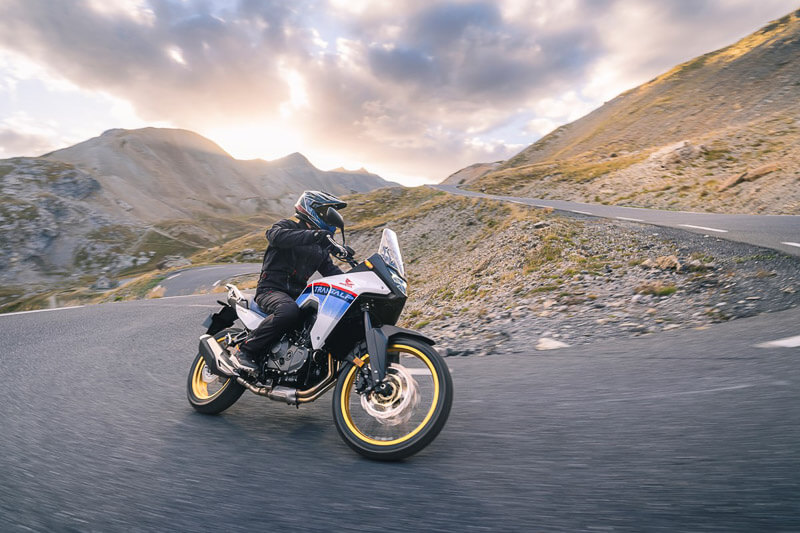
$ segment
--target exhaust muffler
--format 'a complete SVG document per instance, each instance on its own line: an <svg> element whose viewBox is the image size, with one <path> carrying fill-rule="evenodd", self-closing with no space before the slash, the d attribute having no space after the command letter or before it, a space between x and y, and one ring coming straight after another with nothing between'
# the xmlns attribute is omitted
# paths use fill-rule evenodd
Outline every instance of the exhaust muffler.
<svg viewBox="0 0 800 533"><path fill-rule="evenodd" d="M215 374L231 377L238 377L233 365L224 350L212 335L205 334L200 337L199 346L199 351L210 371Z"/></svg>

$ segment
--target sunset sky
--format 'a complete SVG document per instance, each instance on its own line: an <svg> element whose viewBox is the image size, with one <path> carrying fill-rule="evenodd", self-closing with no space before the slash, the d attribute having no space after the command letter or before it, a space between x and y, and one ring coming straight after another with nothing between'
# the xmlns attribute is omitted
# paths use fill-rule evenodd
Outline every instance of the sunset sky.
<svg viewBox="0 0 800 533"><path fill-rule="evenodd" d="M0 157L36 155L93 137L108 129L158 126L191 129L218 143L234 157L274 159L298 150L321 169L362 167L408 185L439 181L465 165L508 158L557 126L577 118L618 94L688 59L726 45L797 8L798 0L557 0L453 1L285 0L0 0Z"/></svg>

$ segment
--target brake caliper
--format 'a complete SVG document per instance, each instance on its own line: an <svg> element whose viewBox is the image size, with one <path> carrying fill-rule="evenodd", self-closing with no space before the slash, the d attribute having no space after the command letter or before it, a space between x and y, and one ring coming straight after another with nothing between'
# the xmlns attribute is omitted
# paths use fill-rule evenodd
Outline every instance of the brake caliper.
<svg viewBox="0 0 800 533"><path fill-rule="evenodd" d="M355 385L355 389L358 394L363 394L370 390L372 382L371 374L369 371L369 367L366 366L361 368L356 378Z"/></svg>

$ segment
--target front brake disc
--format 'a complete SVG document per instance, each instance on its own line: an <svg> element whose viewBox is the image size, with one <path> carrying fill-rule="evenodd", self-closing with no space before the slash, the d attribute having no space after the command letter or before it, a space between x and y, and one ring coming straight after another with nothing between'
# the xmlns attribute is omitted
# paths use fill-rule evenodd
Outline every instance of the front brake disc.
<svg viewBox="0 0 800 533"><path fill-rule="evenodd" d="M385 396L373 392L361 395L361 404L363 409L378 422L383 425L394 426L407 422L411 417L419 403L418 384L402 365L393 364L387 373L385 380L387 384L392 390L390 394Z"/></svg>

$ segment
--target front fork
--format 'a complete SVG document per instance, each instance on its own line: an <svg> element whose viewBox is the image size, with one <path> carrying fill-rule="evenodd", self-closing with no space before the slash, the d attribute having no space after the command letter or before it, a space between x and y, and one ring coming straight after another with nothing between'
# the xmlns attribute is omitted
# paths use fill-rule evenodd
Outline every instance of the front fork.
<svg viewBox="0 0 800 533"><path fill-rule="evenodd" d="M387 352L388 340L384 332L379 328L373 326L370 316L368 306L363 309L363 315L367 353L369 357L368 368L364 369L365 362L356 356L353 357L353 363L357 365L361 370L361 375L364 381L361 387L363 392L367 393L374 391L379 393L386 392L388 387L384 381L388 365L388 356Z"/></svg>

